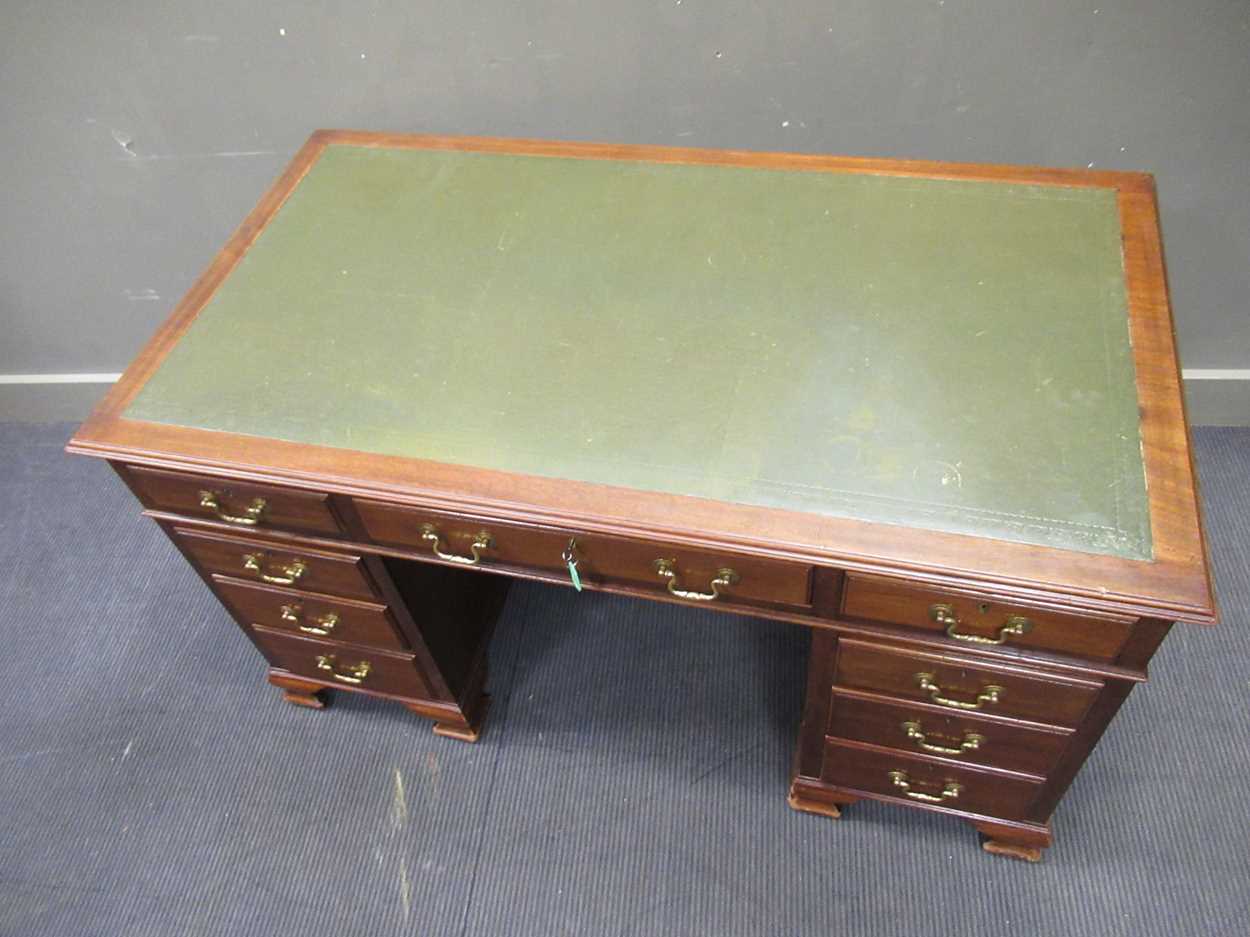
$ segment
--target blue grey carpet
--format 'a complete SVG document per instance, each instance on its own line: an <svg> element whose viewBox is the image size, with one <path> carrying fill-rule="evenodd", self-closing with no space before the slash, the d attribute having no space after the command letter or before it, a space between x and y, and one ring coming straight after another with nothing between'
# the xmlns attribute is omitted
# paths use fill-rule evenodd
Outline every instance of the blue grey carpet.
<svg viewBox="0 0 1250 937"><path fill-rule="evenodd" d="M105 465L61 454L69 426L0 426L0 935L477 935L985 935L1242 935L1250 931L1250 672L1245 623L1250 606L1250 429L1199 430L1196 440L1224 624L1217 628L1177 627L1156 658L1151 684L1133 695L1053 819L1057 843L1036 866L987 856L968 825L863 802L837 822L791 812L784 799L802 692L807 636L792 626L532 584L514 586L492 648L493 712L478 746L437 738L428 723L395 706L342 694L321 714L286 705L264 681L263 661Z"/></svg>

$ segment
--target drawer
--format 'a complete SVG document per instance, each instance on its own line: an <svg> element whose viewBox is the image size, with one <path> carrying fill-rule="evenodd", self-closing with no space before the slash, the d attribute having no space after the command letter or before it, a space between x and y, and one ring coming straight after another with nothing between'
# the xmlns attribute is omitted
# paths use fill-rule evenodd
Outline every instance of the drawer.
<svg viewBox="0 0 1250 937"><path fill-rule="evenodd" d="M718 553L647 541L579 536L577 542L578 566L589 578L660 591L691 601L707 602L717 598L730 602L742 600L802 608L811 607L811 565L767 560L728 553Z"/></svg>
<svg viewBox="0 0 1250 937"><path fill-rule="evenodd" d="M192 517L225 522L241 528L285 530L335 535L344 533L331 508L328 495L210 477L171 472L128 465L125 471L142 503L149 508Z"/></svg>
<svg viewBox="0 0 1250 937"><path fill-rule="evenodd" d="M225 535L178 527L173 530L173 537L203 570L274 585L295 586L302 590L359 598L373 598L375 593L358 556Z"/></svg>
<svg viewBox="0 0 1250 937"><path fill-rule="evenodd" d="M1005 645L1066 653L1101 660L1114 660L1130 636L1131 621L1101 619L1016 606L878 577L848 574L844 591L842 615L847 618L886 622L945 634L970 646Z"/></svg>
<svg viewBox="0 0 1250 937"><path fill-rule="evenodd" d="M922 653L860 642L852 639L840 639L838 645L834 685L930 703L957 713L977 712L1066 726L1077 725L1102 687L1101 681L1062 677L1013 667L992 665L951 655Z"/></svg>
<svg viewBox="0 0 1250 937"><path fill-rule="evenodd" d="M354 600L333 598L279 587L255 584L214 576L214 584L219 597L243 619L252 624L281 631L378 648L403 651L407 646L386 605Z"/></svg>
<svg viewBox="0 0 1250 937"><path fill-rule="evenodd" d="M325 682L337 688L381 693L408 698L432 699L432 694L412 655L401 655L372 649L350 648L310 638L279 633L257 627L252 633L272 665L298 675Z"/></svg>
<svg viewBox="0 0 1250 937"><path fill-rule="evenodd" d="M568 534L548 529L510 525L417 508L355 498L354 504L370 539L376 542L410 548L420 553L460 565L488 568L494 565L527 567L549 572L566 568L561 555L571 539Z"/></svg>
<svg viewBox="0 0 1250 937"><path fill-rule="evenodd" d="M988 766L1042 777L1052 769L1066 748L1072 733L1050 727L1013 724L968 713L956 713L931 704L903 703L881 698L867 699L835 691L831 716L827 729L828 735L921 755L930 755L965 763Z"/></svg>
<svg viewBox="0 0 1250 937"><path fill-rule="evenodd" d="M1025 818L1042 785L1037 781L1015 776L988 772L965 766L955 766L937 759L850 745L831 739L826 741L822 769L822 780L841 788L905 803L937 806L983 816L1017 820Z"/></svg>
<svg viewBox="0 0 1250 937"><path fill-rule="evenodd" d="M624 585L668 592L695 601L717 598L727 601L742 600L805 607L810 605L811 566L687 548L641 540L581 534L467 518L441 512L358 499L354 503L371 540L407 547L464 565L520 567L568 577L565 553L571 546L581 580L588 585ZM721 570L730 570L725 583ZM712 580L723 579L714 589Z"/></svg>

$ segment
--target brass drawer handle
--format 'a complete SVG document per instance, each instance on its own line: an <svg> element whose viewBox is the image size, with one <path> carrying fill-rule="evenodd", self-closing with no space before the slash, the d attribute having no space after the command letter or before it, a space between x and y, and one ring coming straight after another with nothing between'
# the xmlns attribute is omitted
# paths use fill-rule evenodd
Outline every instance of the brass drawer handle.
<svg viewBox="0 0 1250 937"><path fill-rule="evenodd" d="M927 736L919 722L909 721L902 723L902 728L907 738L915 742L920 749L931 753L953 755L961 755L978 750L985 740L983 736L970 732L965 732L959 747L949 747L936 744L927 741Z"/></svg>
<svg viewBox="0 0 1250 937"><path fill-rule="evenodd" d="M918 790L913 790L913 783L905 772L896 770L888 772L888 776L895 787L900 789L908 798L929 803L941 803L947 800L956 800L964 788L956 782L945 782L942 788L941 793L937 795Z"/></svg>
<svg viewBox="0 0 1250 937"><path fill-rule="evenodd" d="M988 637L957 631L960 622L953 607L947 604L934 604L929 607L930 617L939 624L946 626L946 636L970 643L985 645L1003 645L1009 637L1023 635L1032 629L1033 623L1027 617L1014 615L1008 617L1005 622L999 629L995 637Z"/></svg>
<svg viewBox="0 0 1250 937"><path fill-rule="evenodd" d="M930 673L916 673L914 677L920 689L928 693L933 702L946 707L964 710L977 710L986 705L997 704L1005 691L1003 687L995 685L984 686L973 702L961 701L943 696L941 686L936 684L934 675Z"/></svg>
<svg viewBox="0 0 1250 937"><path fill-rule="evenodd" d="M446 552L440 548L441 537L434 525L425 523L421 528L422 540L431 542L434 555L445 561L467 566L475 566L480 564L482 559L482 552L493 547L493 539L490 534L484 531L478 533L470 546L472 557L467 557Z"/></svg>
<svg viewBox="0 0 1250 937"><path fill-rule="evenodd" d="M318 618L311 619L309 624L305 624L302 606L282 605L280 612L282 620L295 625L302 632L317 635L326 635L332 633L339 621L339 617L335 612L328 613Z"/></svg>
<svg viewBox="0 0 1250 937"><path fill-rule="evenodd" d="M371 670L371 664L367 661L361 661L356 664L339 669L335 657L331 655L319 655L316 659L316 665L318 669L330 672L335 680L352 685L361 685Z"/></svg>
<svg viewBox="0 0 1250 937"><path fill-rule="evenodd" d="M242 557L244 569L256 573L261 580L268 583L280 585L292 585L306 572L306 564L301 560L295 560L283 567L279 568L279 574L267 572L264 567L264 554L247 554Z"/></svg>
<svg viewBox="0 0 1250 937"><path fill-rule="evenodd" d="M221 506L219 493L202 489L199 493L200 499L199 503L202 508L211 510L217 518L225 522L241 526L257 526L267 505L265 499L258 497L254 499L241 515L231 514Z"/></svg>
<svg viewBox="0 0 1250 937"><path fill-rule="evenodd" d="M696 601L712 601L721 597L723 591L740 581L740 577L733 569L726 567L718 568L716 577L711 580L711 593L706 593L680 589L678 575L675 569L675 561L661 558L654 561L654 566L658 575L667 580L667 589L669 593L679 598Z"/></svg>

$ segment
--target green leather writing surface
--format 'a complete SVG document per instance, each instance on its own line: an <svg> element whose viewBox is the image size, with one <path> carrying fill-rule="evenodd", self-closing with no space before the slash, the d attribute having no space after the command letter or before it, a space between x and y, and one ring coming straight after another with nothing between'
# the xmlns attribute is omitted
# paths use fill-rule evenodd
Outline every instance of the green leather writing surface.
<svg viewBox="0 0 1250 937"><path fill-rule="evenodd" d="M1150 536L1115 194L1112 190L332 145L327 149L124 414L129 418L926 528L1136 558L1150 558Z"/></svg>

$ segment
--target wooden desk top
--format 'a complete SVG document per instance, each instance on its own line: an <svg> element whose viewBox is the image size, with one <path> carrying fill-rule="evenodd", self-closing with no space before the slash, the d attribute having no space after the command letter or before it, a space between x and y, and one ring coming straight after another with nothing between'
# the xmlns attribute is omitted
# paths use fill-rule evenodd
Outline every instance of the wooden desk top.
<svg viewBox="0 0 1250 937"><path fill-rule="evenodd" d="M1185 428L1150 177L1137 174L912 163L787 155L318 132L74 441L70 449L134 461L217 469L537 521L646 532L886 571L1019 583L1089 602L1202 622L1213 618Z"/></svg>

